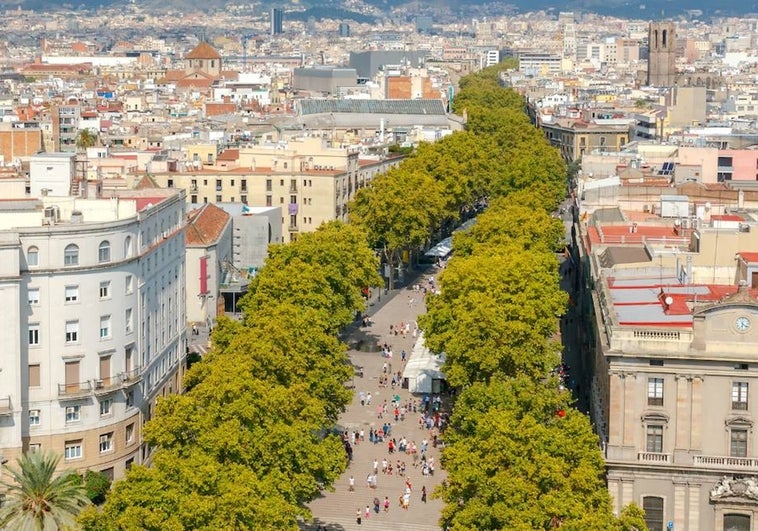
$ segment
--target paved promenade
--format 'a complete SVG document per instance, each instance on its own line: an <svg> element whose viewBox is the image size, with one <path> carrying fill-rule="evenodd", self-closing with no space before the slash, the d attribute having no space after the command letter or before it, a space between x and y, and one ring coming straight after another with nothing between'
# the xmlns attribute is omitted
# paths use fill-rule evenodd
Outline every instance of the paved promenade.
<svg viewBox="0 0 758 531"><path fill-rule="evenodd" d="M374 322L371 326L356 328L346 334L345 341L354 348L348 352L353 364L364 368L364 377L355 376L353 401L341 417L340 424L349 431L364 431L366 440L354 445L353 459L345 473L336 481L334 493L326 491L309 505L314 517L313 522L301 527L305 530L325 529L331 531L356 530L430 531L440 529L438 522L442 507L441 501L431 499L431 493L446 476L439 465L441 449L432 447L432 439L429 430L420 428L418 421L420 414L408 413L404 421L395 421L390 404L395 395L400 395L402 405L414 398L418 404L421 397L411 395L408 390L390 386L380 387L379 378L383 373L383 363L391 364L392 372L403 371L405 364L400 360L403 349L410 355L415 338L412 333L406 335L390 333L390 324L395 328L401 323L410 323L412 332L417 316L425 311L422 292L416 293L412 287L414 283L425 285L427 277L436 275L437 269L430 266L418 279L409 281L410 286L394 290L388 294L381 294L381 301L374 295L368 313ZM424 477L420 466L414 467L413 455L396 452L389 455L387 441L376 444L369 442L369 429L381 427L386 421L392 425L390 437L399 441L402 437L415 442L420 451L422 440L428 439L427 459L434 458L434 475ZM391 476L382 472L382 459L387 459L395 469L398 460L406 462L406 474L401 478L394 469ZM410 506L407 510L400 508L398 498L404 494L407 478L411 482ZM373 473L373 460L379 463L376 488L367 487L367 475ZM384 343L391 345L393 354L392 360L382 357L381 347ZM372 395L371 404L361 405L359 397L360 392ZM376 409L387 401L388 413L380 420ZM383 504L378 514L373 511L373 498L378 498ZM422 486L426 486L427 498L426 504L421 501ZM362 517L361 526L356 523L356 512L360 509ZM349 479L354 477L355 491L349 491ZM385 496L390 499L389 511L384 511ZM365 519L366 505L370 507L370 517Z"/></svg>

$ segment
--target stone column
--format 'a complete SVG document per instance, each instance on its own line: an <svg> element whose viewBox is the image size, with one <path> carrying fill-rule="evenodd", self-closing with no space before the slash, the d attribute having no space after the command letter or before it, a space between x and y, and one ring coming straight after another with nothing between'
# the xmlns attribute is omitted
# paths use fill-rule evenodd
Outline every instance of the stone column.
<svg viewBox="0 0 758 531"><path fill-rule="evenodd" d="M627 480L623 480L622 487L622 497L620 506L623 507L635 501L634 498L634 481L632 478Z"/></svg>
<svg viewBox="0 0 758 531"><path fill-rule="evenodd" d="M616 373L610 373L610 380L609 407L609 413L607 421L608 425L608 444L612 446L621 446L624 421L624 410L625 410L623 386L623 375Z"/></svg>
<svg viewBox="0 0 758 531"><path fill-rule="evenodd" d="M624 412L622 413L623 429L623 446L632 448L635 444L635 434L638 430L639 426L635 416L635 400L636 374L629 373L625 375L623 382L624 392Z"/></svg>
<svg viewBox="0 0 758 531"><path fill-rule="evenodd" d="M620 503L621 499L620 486L620 479L611 479L609 478L607 482L608 484L608 488L612 501L612 508L613 512L617 517L620 513L621 508Z"/></svg>
<svg viewBox="0 0 758 531"><path fill-rule="evenodd" d="M690 417L692 420L690 432L690 440L689 449L695 451L702 450L701 432L702 426L702 388L703 380L702 376L695 376L692 378L691 391L691 412Z"/></svg>
<svg viewBox="0 0 758 531"><path fill-rule="evenodd" d="M687 531L699 531L700 505L700 484L688 484L688 510Z"/></svg>
<svg viewBox="0 0 758 531"><path fill-rule="evenodd" d="M676 375L676 400L675 419L676 427L675 450L688 450L690 443L690 416L691 408L689 399L690 395L687 377L680 375Z"/></svg>
<svg viewBox="0 0 758 531"><path fill-rule="evenodd" d="M674 482L674 495L673 512L674 530L680 530L689 529L686 524L686 518L687 514L686 507L686 498L687 486L683 483Z"/></svg>

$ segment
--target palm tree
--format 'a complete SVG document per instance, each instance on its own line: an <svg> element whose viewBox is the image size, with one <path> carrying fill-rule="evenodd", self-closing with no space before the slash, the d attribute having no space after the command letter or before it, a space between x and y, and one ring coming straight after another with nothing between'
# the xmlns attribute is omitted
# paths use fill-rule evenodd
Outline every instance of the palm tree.
<svg viewBox="0 0 758 531"><path fill-rule="evenodd" d="M86 151L87 148L95 146L97 142L97 134L93 133L92 130L86 128L80 130L76 138L76 146L79 150Z"/></svg>
<svg viewBox="0 0 758 531"><path fill-rule="evenodd" d="M16 461L17 467L5 467L14 481L2 484L7 490L5 499L0 507L0 529L31 531L52 531L76 527L76 517L82 508L90 504L82 483L76 473L69 470L55 475L56 468L60 460L60 456L54 453L38 452L23 455Z"/></svg>

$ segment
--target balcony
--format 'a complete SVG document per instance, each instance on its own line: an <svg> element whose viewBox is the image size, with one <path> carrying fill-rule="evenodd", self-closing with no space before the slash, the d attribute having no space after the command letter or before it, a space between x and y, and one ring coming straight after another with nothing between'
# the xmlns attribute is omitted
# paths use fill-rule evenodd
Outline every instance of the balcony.
<svg viewBox="0 0 758 531"><path fill-rule="evenodd" d="M191 192L197 192L198 190L198 185L196 184L191 184L189 188Z"/></svg>
<svg viewBox="0 0 758 531"><path fill-rule="evenodd" d="M91 393L93 389L93 387L90 381L83 381L85 382L58 384L58 395L60 399L73 399L80 398Z"/></svg>
<svg viewBox="0 0 758 531"><path fill-rule="evenodd" d="M291 185L289 189L289 193L292 194L297 194L298 190L297 186L295 185Z"/></svg>
<svg viewBox="0 0 758 531"><path fill-rule="evenodd" d="M671 454L666 453L650 452L638 452L638 461L648 463L671 463Z"/></svg>
<svg viewBox="0 0 758 531"><path fill-rule="evenodd" d="M12 415L13 413L12 405L10 395L5 397L0 397L0 416L7 415Z"/></svg>
<svg viewBox="0 0 758 531"><path fill-rule="evenodd" d="M289 232L297 232L298 230L298 226L295 224L290 224L288 228Z"/></svg>
<svg viewBox="0 0 758 531"><path fill-rule="evenodd" d="M708 468L727 468L750 469L758 469L758 457L743 457L721 456L715 456L697 455L693 457L693 465Z"/></svg>
<svg viewBox="0 0 758 531"><path fill-rule="evenodd" d="M121 385L121 379L115 375L114 377L110 377L98 379L94 380L94 386L95 394L107 393L119 388Z"/></svg>
<svg viewBox="0 0 758 531"><path fill-rule="evenodd" d="M131 370L120 373L118 377L122 386L127 387L131 386L137 383L142 379L141 369L142 368L138 367Z"/></svg>

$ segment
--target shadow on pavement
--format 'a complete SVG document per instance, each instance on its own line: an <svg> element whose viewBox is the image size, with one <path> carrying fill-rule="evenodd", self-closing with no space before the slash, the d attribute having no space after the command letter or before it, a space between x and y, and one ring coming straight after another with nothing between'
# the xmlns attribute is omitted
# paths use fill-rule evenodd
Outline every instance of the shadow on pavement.
<svg viewBox="0 0 758 531"><path fill-rule="evenodd" d="M319 518L313 518L315 519L311 522L300 523L300 529L303 531L345 531L345 527L340 524L322 522Z"/></svg>

